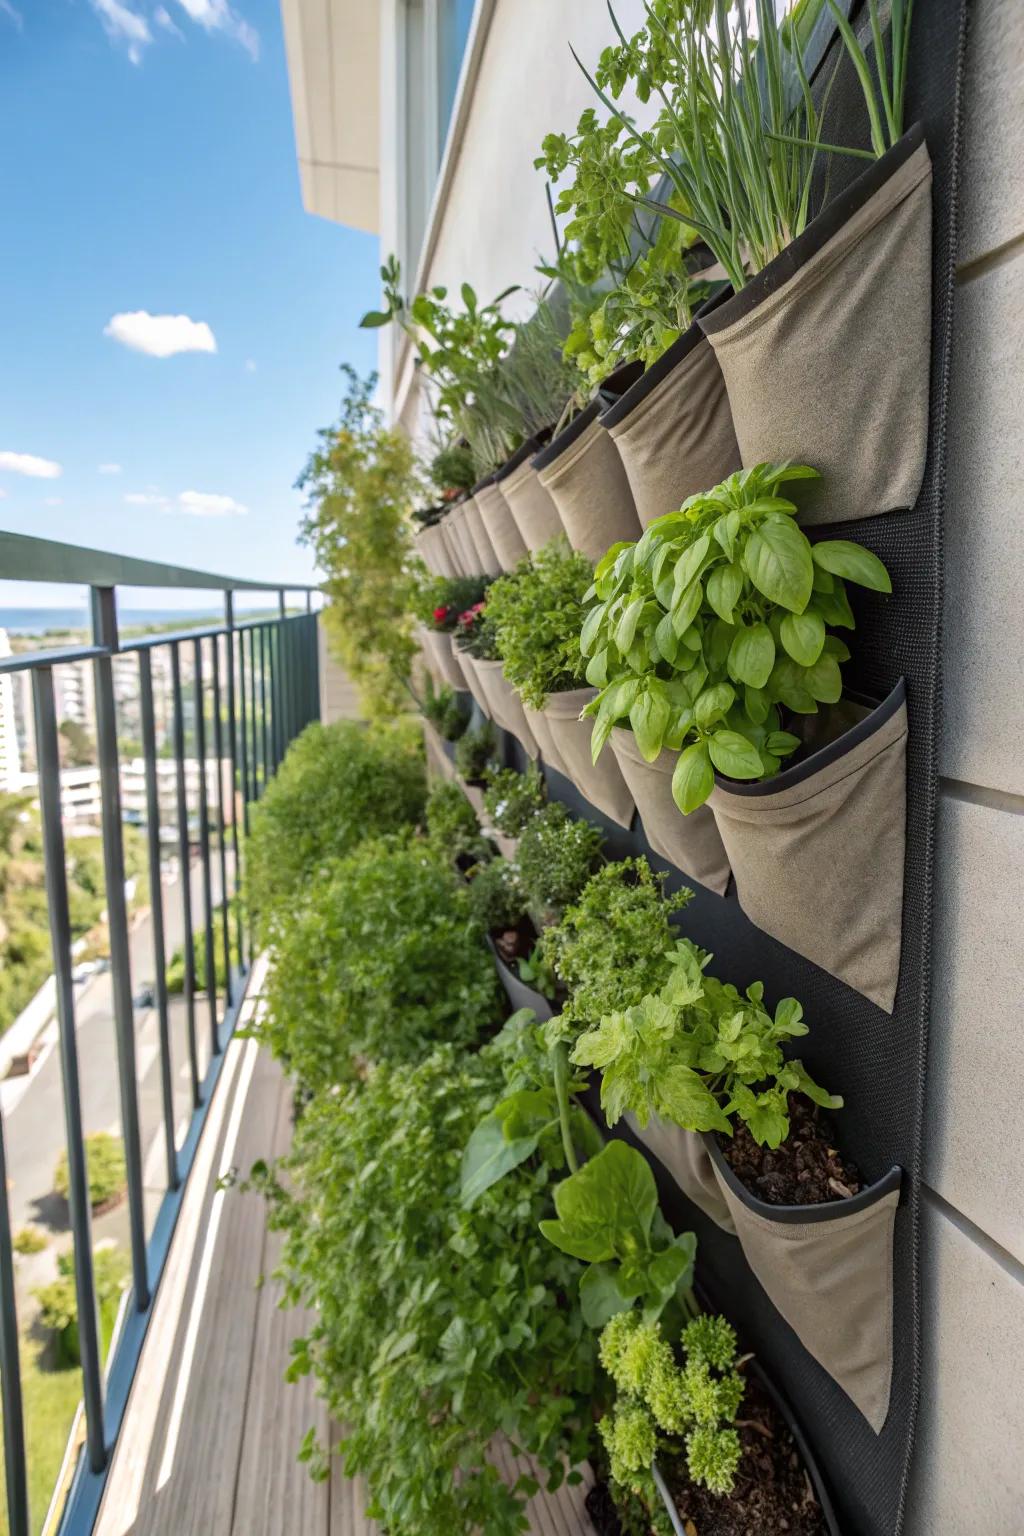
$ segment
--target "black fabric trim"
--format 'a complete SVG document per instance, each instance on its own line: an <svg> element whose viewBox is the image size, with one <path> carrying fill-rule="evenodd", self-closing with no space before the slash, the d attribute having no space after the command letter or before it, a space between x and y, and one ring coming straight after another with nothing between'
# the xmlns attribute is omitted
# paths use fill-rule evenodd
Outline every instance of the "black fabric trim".
<svg viewBox="0 0 1024 1536"><path fill-rule="evenodd" d="M469 494L471 496L475 496L481 489L490 484L495 480L496 476L495 472L491 472L473 486Z"/></svg>
<svg viewBox="0 0 1024 1536"><path fill-rule="evenodd" d="M521 465L526 458L536 454L540 448L540 437L531 437L523 443L509 459L491 477L494 483L499 483Z"/></svg>
<svg viewBox="0 0 1024 1536"><path fill-rule="evenodd" d="M894 1166L884 1176L849 1198L829 1202L806 1205L777 1205L762 1201L748 1190L739 1179L729 1164L713 1135L705 1134L702 1138L708 1148L716 1169L743 1205L754 1214L782 1224L812 1224L825 1223L870 1208L887 1195L901 1187L903 1174L900 1167Z"/></svg>
<svg viewBox="0 0 1024 1536"><path fill-rule="evenodd" d="M555 462L582 434L601 411L601 399L595 399L560 433L532 460L532 467L536 470L540 470Z"/></svg>
<svg viewBox="0 0 1024 1536"><path fill-rule="evenodd" d="M895 145L873 163L827 205L786 248L729 300L698 316L699 322L706 333L713 335L745 317L788 282L886 182L912 155L924 140L923 124L915 123Z"/></svg>
<svg viewBox="0 0 1024 1536"><path fill-rule="evenodd" d="M844 692L843 698L872 704L872 712L837 738L792 767L767 780L755 782L740 782L715 774L716 787L731 795L747 797L765 797L805 781L847 754L882 728L906 701L906 680L901 678L886 698L879 703L851 692Z"/></svg>
<svg viewBox="0 0 1024 1536"><path fill-rule="evenodd" d="M613 404L632 388L645 374L645 365L641 359L637 358L621 364L603 379L598 387L598 395L604 405Z"/></svg>
<svg viewBox="0 0 1024 1536"><path fill-rule="evenodd" d="M692 353L706 338L695 318L690 326L615 402L605 410L601 417L602 425L609 428L621 422L667 377L681 361Z"/></svg>

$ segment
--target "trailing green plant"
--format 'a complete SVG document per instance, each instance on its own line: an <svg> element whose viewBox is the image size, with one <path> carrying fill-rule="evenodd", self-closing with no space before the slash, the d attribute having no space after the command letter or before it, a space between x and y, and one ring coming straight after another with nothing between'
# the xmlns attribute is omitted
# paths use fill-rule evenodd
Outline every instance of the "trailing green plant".
<svg viewBox="0 0 1024 1536"><path fill-rule="evenodd" d="M494 765L497 746L497 737L492 723L485 720L480 726L471 728L464 733L455 745L455 766L458 773L467 783L478 784L484 781L488 772Z"/></svg>
<svg viewBox="0 0 1024 1536"><path fill-rule="evenodd" d="M410 443L404 434L387 427L383 413L371 403L377 376L362 380L349 365L342 365L347 384L338 423L318 433L319 441L296 484L307 496L307 510L300 526L300 540L312 548L317 566L326 574L323 588L329 599L322 617L332 649L358 688L362 712L371 719L394 717L408 707L411 667L416 645L408 615L415 581L410 509L422 490Z"/></svg>
<svg viewBox="0 0 1024 1536"><path fill-rule="evenodd" d="M427 794L421 730L404 726L369 728L348 720L329 726L313 723L292 743L259 804L253 807L250 834L246 846L247 909L253 913L264 941L269 937L278 913L289 914L328 863L354 849L362 840L420 822Z"/></svg>
<svg viewBox="0 0 1024 1536"><path fill-rule="evenodd" d="M439 632L452 633L457 629L460 615L481 601L486 593L490 578L483 576L465 577L431 577L421 583L416 595L415 604L416 615L426 626Z"/></svg>
<svg viewBox="0 0 1024 1536"><path fill-rule="evenodd" d="M498 933L517 928L526 916L528 903L525 888L516 865L502 858L495 858L478 866L469 884L469 907L474 919L486 933Z"/></svg>
<svg viewBox="0 0 1024 1536"><path fill-rule="evenodd" d="M442 779L433 785L427 799L425 817L429 844L441 855L453 861L465 855L481 858L487 857L488 846L481 832L475 811L458 785Z"/></svg>
<svg viewBox="0 0 1024 1536"><path fill-rule="evenodd" d="M492 1536L515 1536L524 1529L523 1504L536 1485L526 1478L509 1489L487 1457L487 1446L499 1431L533 1457L554 1488L587 1453L596 1376L596 1340L566 1296L572 1288L573 1264L541 1236L538 1223L550 1208L551 1167L543 1156L530 1157L467 1205L460 1199L463 1152L479 1119L507 1093L500 1059L487 1050L472 1058L447 1045L412 1066L381 1066L360 1089L316 1097L305 1109L284 1167L288 1188L260 1167L253 1174L272 1197L272 1223L286 1234L281 1265L288 1303L306 1307L309 1331L293 1345L292 1377L314 1372L331 1422L348 1426L340 1443L347 1473L366 1477L370 1517L404 1536L447 1536L476 1529ZM305 1451L321 1476L327 1475L324 1454L310 1441Z"/></svg>
<svg viewBox="0 0 1024 1536"><path fill-rule="evenodd" d="M583 555L570 549L565 539L557 539L532 557L526 557L512 573L498 578L487 591L487 618L494 627L497 651L505 674L529 707L542 710L549 694L581 685L584 666L580 653L580 629L584 614L583 600L593 580L592 565Z"/></svg>
<svg viewBox="0 0 1024 1536"><path fill-rule="evenodd" d="M465 732L469 723L471 711L465 700L446 684L436 687L429 671L425 677L423 705L423 714L443 739L450 742L457 742Z"/></svg>
<svg viewBox="0 0 1024 1536"><path fill-rule="evenodd" d="M609 1456L612 1480L643 1496L652 1491L651 1467L661 1448L681 1442L691 1480L719 1495L732 1493L742 1453L741 1439L735 1426L746 1384L738 1368L736 1335L722 1316L706 1315L691 1319L684 1328L679 1348L681 1364L659 1321L643 1319L637 1311L623 1311L612 1318L603 1329L600 1344L601 1363L612 1378L618 1394L613 1411L598 1426Z"/></svg>
<svg viewBox="0 0 1024 1536"><path fill-rule="evenodd" d="M486 775L487 787L484 793L484 806L491 825L506 837L518 837L531 818L546 803L546 788L544 780L536 766L531 762L524 773L508 768L491 768Z"/></svg>
<svg viewBox="0 0 1024 1536"><path fill-rule="evenodd" d="M539 915L550 911L559 912L574 902L602 858L603 835L597 827L572 817L562 803L552 802L534 815L523 830L517 849L517 861L531 907Z"/></svg>
<svg viewBox="0 0 1024 1536"><path fill-rule="evenodd" d="M736 780L770 778L800 745L800 737L782 729L781 706L796 714L816 714L820 703L836 704L843 694L840 667L850 650L828 627L855 627L844 583L848 581L878 592L892 591L883 562L861 545L845 540L823 540L812 545L796 521L797 506L779 493L783 484L817 477L808 466L763 464L735 473L711 490L688 498L681 509L654 520L638 542L615 544L596 566L592 605L580 633L588 681L601 690L585 711L595 716L593 747L595 761L615 724L627 720L645 760L653 761L664 748L681 749L671 785L676 804L685 815L703 804L714 786L714 770Z"/></svg>
<svg viewBox="0 0 1024 1536"><path fill-rule="evenodd" d="M825 1108L842 1108L843 1099L817 1086L800 1061L783 1054L787 1043L808 1033L800 1003L792 997L781 1000L772 1016L763 1005L763 983L753 983L742 996L735 987L705 973L712 957L684 939L670 955L671 975L661 988L630 1007L607 1012L596 1025L580 1036L571 1052L572 1063L601 1071L601 1104L610 1126L630 1111L644 1128L653 1113L693 1132L715 1131L732 1136L734 1118L744 1122L757 1143L776 1149L789 1133L789 1094L801 1093Z"/></svg>
<svg viewBox="0 0 1024 1536"><path fill-rule="evenodd" d="M637 1003L647 994L658 990L671 973L670 956L679 940L670 917L688 904L694 893L685 887L667 896L664 891L665 875L653 872L645 858L639 857L604 864L585 884L576 902L568 906L556 923L544 929L541 936L542 955L569 993L561 1016L564 1024L578 1026L600 1019L605 1014Z"/></svg>
<svg viewBox="0 0 1024 1536"><path fill-rule="evenodd" d="M87 1134L84 1139L90 1206L94 1212L107 1208L121 1198L127 1188L127 1174L124 1147L121 1139L104 1131ZM60 1152L54 1173L54 1189L59 1196L69 1199L70 1183L67 1151Z"/></svg>
<svg viewBox="0 0 1024 1536"><path fill-rule="evenodd" d="M315 901L295 905L278 921L273 962L266 985L266 1008L252 1031L309 1090L325 1089L349 1080L381 1061L411 1064L442 1039L467 1048L499 1020L500 989L481 929L471 916L467 890L448 860L422 840L405 836L366 842L347 857L336 861L318 884Z"/></svg>

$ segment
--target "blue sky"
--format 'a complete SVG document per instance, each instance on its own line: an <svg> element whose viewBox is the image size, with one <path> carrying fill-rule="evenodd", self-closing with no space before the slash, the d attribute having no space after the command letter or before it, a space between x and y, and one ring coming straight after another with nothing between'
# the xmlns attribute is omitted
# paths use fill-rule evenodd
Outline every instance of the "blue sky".
<svg viewBox="0 0 1024 1536"><path fill-rule="evenodd" d="M341 391L338 363L347 359L365 374L375 363L375 339L356 324L377 293L377 239L306 215L301 202L278 0L8 0L0 0L0 182L4 217L0 246L0 527L259 580L312 580L310 555L294 543L302 501L292 487L320 428L335 418ZM70 591L0 582L0 605L69 602ZM152 351L184 343L206 348L157 357ZM146 316L186 317L192 323L154 324Z"/></svg>

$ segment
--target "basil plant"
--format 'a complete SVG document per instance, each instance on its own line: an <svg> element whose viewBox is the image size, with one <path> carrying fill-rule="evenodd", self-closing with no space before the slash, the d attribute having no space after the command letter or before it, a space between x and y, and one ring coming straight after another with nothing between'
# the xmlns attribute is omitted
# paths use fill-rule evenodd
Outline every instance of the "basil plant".
<svg viewBox="0 0 1024 1536"><path fill-rule="evenodd" d="M601 690L584 712L595 717L592 746L595 762L615 725L628 722L644 759L652 762L665 747L680 752L672 780L674 799L684 815L703 805L714 787L714 770L732 779L753 781L771 777L802 742L784 727L783 712L815 714L820 704L838 703L843 689L840 665L851 653L830 628L854 628L846 581L888 594L892 586L882 561L860 545L846 540L825 540L812 545L795 520L797 507L779 492L787 482L818 477L810 466L765 463L733 474L712 490L689 497L681 508L653 521L638 542L614 544L597 565L581 636L587 682Z"/></svg>

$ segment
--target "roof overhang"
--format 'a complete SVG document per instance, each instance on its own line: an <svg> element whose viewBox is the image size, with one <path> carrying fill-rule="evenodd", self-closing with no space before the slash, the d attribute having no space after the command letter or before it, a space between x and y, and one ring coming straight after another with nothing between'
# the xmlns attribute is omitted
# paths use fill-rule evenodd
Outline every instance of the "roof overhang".
<svg viewBox="0 0 1024 1536"><path fill-rule="evenodd" d="M364 231L379 233L379 177L380 9L375 0L281 0L303 203L306 211Z"/></svg>

